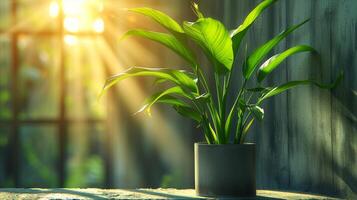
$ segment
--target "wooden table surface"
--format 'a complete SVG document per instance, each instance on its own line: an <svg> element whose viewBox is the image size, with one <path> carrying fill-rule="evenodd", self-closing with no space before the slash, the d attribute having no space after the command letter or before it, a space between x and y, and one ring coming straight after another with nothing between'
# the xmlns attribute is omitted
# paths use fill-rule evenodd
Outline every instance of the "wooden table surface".
<svg viewBox="0 0 357 200"><path fill-rule="evenodd" d="M4 188L0 190L0 200L15 199L67 199L65 200L74 199L218 199L218 198L202 197L196 196L194 190L190 189L132 189L100 189L94 188L82 189L58 188L48 189L32 188L26 189L20 188ZM274 200L303 200L322 199L335 200L338 198L327 197L316 195L299 193L264 190L257 190L257 198L238 198L241 199L251 199ZM219 198L221 199L233 199L231 198Z"/></svg>

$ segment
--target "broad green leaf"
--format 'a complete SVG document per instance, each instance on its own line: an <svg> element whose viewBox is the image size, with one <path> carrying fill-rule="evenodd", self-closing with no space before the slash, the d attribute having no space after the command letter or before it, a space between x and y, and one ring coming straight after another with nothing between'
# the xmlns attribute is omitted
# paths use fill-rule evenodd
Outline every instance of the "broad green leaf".
<svg viewBox="0 0 357 200"><path fill-rule="evenodd" d="M158 103L163 103L168 104L173 106L177 106L190 107L190 105L189 105L185 102L178 98L170 95L166 95L161 97L155 102Z"/></svg>
<svg viewBox="0 0 357 200"><path fill-rule="evenodd" d="M143 105L135 114L142 112L146 110L149 114L150 116L150 106L151 106L155 103L161 103L165 104L172 105L175 110L181 115L192 119L200 123L202 118L200 114L188 104L185 102L176 97L172 96L173 95L166 94L162 95L158 94L153 95L146 100L146 104Z"/></svg>
<svg viewBox="0 0 357 200"><path fill-rule="evenodd" d="M138 36L142 37L158 42L174 51L175 52L190 63L192 64L192 67L196 66L197 64L195 57L191 51L181 42L175 37L169 34L156 32L137 29L135 29L129 31L123 35L122 39L123 39L129 36Z"/></svg>
<svg viewBox="0 0 357 200"><path fill-rule="evenodd" d="M268 7L277 1L278 0L265 0L262 2L249 13L242 24L236 29L231 32L231 36L233 43L233 47L234 55L236 55L238 51L240 44L246 32L249 28L254 22L261 13Z"/></svg>
<svg viewBox="0 0 357 200"><path fill-rule="evenodd" d="M290 27L272 39L256 49L247 59L246 63L243 66L243 74L245 78L245 79L249 79L258 65L271 50L282 40L292 32L307 22L309 20L305 20L299 24Z"/></svg>
<svg viewBox="0 0 357 200"><path fill-rule="evenodd" d="M131 77L135 77L146 76L158 78L162 79L166 79L174 83L182 88L186 90L187 89L193 92L197 92L197 87L195 79L193 79L190 75L190 74L183 70L177 70L165 68L148 68L136 67L132 67L122 72L107 79L102 91L102 93L109 88L120 81Z"/></svg>
<svg viewBox="0 0 357 200"><path fill-rule="evenodd" d="M190 118L194 120L199 123L202 121L202 118L200 114L191 107L185 106L176 105L174 106L173 106L176 111L183 116L186 117Z"/></svg>
<svg viewBox="0 0 357 200"><path fill-rule="evenodd" d="M178 98L168 94L162 95L159 97L158 98L159 94L154 94L145 100L145 104L136 112L135 111L134 115L142 112L147 110L150 104L153 105L152 101L153 102L155 103L159 103L168 104L174 106L186 106L188 107L189 105L183 101Z"/></svg>
<svg viewBox="0 0 357 200"><path fill-rule="evenodd" d="M145 15L146 16L151 18L164 27L171 32L183 33L184 32L181 26L173 19L169 16L162 12L151 8L144 7L142 8L133 8L128 10L130 11Z"/></svg>
<svg viewBox="0 0 357 200"><path fill-rule="evenodd" d="M275 69L279 66L279 64L285 60L288 57L297 53L302 52L313 52L315 51L312 47L304 45L299 45L294 47L293 47L283 52L284 53L277 54L273 56L261 65L259 69L258 70L257 76L258 82L260 82Z"/></svg>
<svg viewBox="0 0 357 200"><path fill-rule="evenodd" d="M252 107L247 108L249 109L249 110L254 116L256 118L259 120L262 120L264 117L264 110L260 107L256 105Z"/></svg>
<svg viewBox="0 0 357 200"><path fill-rule="evenodd" d="M194 22L184 22L183 26L185 33L195 41L203 50L207 56L213 64L216 72L221 73L231 70L233 62L233 57L232 42L230 38L226 29L222 23L214 19L210 18L201 18Z"/></svg>
<svg viewBox="0 0 357 200"><path fill-rule="evenodd" d="M341 72L337 78L333 83L329 84L322 84L316 81L312 80L306 80L294 81L288 82L272 89L271 91L267 93L259 100L258 105L262 101L268 98L279 94L285 91L293 88L300 85L305 85L312 84L318 87L325 89L331 89L335 87L339 84L343 77L343 72Z"/></svg>
<svg viewBox="0 0 357 200"><path fill-rule="evenodd" d="M171 95L175 94L185 97L190 98L190 96L185 93L180 86L175 86L161 92L159 92L151 96L147 99L146 98L146 102L138 112L146 111L150 117L151 115L151 106L153 105L160 100L162 101L160 102L174 103L172 102L178 103L179 100L177 99L175 100ZM170 98L163 98L167 96L170 96ZM183 103L182 101L181 104Z"/></svg>

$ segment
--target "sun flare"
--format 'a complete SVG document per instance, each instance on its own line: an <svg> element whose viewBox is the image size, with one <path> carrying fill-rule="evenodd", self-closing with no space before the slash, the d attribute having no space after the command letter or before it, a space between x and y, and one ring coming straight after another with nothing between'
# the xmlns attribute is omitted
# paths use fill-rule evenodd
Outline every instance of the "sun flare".
<svg viewBox="0 0 357 200"><path fill-rule="evenodd" d="M65 31L72 32L72 33L76 32L85 31L93 31L97 33L101 33L104 32L105 26L105 21L99 16L103 10L103 2L99 0L64 0L60 1L54 0L49 5L49 16L53 18L57 18L60 14L60 12L63 12L63 24Z"/></svg>

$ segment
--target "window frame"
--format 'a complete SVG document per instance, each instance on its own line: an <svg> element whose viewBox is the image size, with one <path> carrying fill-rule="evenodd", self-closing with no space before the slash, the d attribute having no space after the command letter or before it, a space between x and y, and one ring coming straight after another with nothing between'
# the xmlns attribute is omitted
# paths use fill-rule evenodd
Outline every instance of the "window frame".
<svg viewBox="0 0 357 200"><path fill-rule="evenodd" d="M10 44L10 83L11 109L12 116L11 119L0 119L0 125L5 125L10 128L9 141L7 145L8 151L10 155L6 155L5 174L13 181L14 187L20 187L21 183L19 175L19 171L21 163L20 141L19 134L21 125L53 125L57 126L57 138L59 153L57 163L58 187L64 187L66 179L66 167L67 159L66 155L68 131L68 126L73 123L84 123L88 124L99 123L103 123L106 130L106 139L105 154L103 159L105 164L104 171L105 169L105 187L109 188L113 187L113 178L111 146L111 134L105 119L90 118L80 119L71 119L66 115L67 111L66 109L65 100L67 93L66 89L67 85L65 77L66 73L65 60L65 45L63 39L66 34L68 34L79 37L106 37L105 31L102 33L91 32L87 31L83 32L68 32L64 29L63 24L64 16L62 6L59 6L59 14L56 22L58 27L58 31L40 30L42 31L24 30L11 30L13 31L0 30L0 34L4 34L9 38ZM59 54L59 105L59 114L56 119L48 119L44 118L38 119L20 119L19 116L19 83L19 70L20 68L18 43L19 37L24 35L31 37L39 37L46 36L60 39ZM18 23L17 14L17 0L10 0L10 25ZM104 72L108 75L108 67L104 64ZM61 0L57 1L62 4Z"/></svg>

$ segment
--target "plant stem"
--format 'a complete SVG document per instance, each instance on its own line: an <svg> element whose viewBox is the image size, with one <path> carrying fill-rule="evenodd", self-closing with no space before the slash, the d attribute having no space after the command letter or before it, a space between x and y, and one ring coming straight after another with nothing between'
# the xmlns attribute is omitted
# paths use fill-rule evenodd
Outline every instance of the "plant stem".
<svg viewBox="0 0 357 200"><path fill-rule="evenodd" d="M224 139L222 136L223 133L224 135L224 132L221 125L223 123L221 119L222 119L222 105L223 107L222 101L222 97L223 97L221 93L220 82L220 77L216 72L215 75L215 79L216 93L218 108L218 116L215 116L214 118L217 124L217 126L215 127L219 142L220 143L221 143L225 140Z"/></svg>
<svg viewBox="0 0 357 200"><path fill-rule="evenodd" d="M229 134L227 134L225 129L226 119L226 113L227 99L230 82L231 72L229 72L228 75L225 75L223 81L224 81L223 84L222 104L221 117L221 127L222 133L224 137L224 143L227 143L229 139Z"/></svg>
<svg viewBox="0 0 357 200"><path fill-rule="evenodd" d="M246 86L247 82L247 81L248 80L244 79L242 86L240 90L234 103L234 107L232 107L232 109L236 109L236 108L238 104L242 94ZM234 143L240 142L239 141L239 137L238 135L240 132L242 124L241 117L244 117L241 115L242 114L238 115L238 121L236 129L235 138ZM244 116L244 111L243 114Z"/></svg>
<svg viewBox="0 0 357 200"><path fill-rule="evenodd" d="M215 118L217 112L214 105L214 101L212 95L212 94L206 80L202 71L201 68L198 68L198 72L196 73L200 79L198 80L202 80L202 84L208 94L210 94L209 101L209 102L210 103L206 104L212 121L214 127L217 133L218 124L217 126L216 116ZM206 124L207 122L208 129L205 130L209 132L209 122L207 117L206 119ZM217 140L216 143L219 143Z"/></svg>
<svg viewBox="0 0 357 200"><path fill-rule="evenodd" d="M220 79L218 74L216 73L214 74L215 78L215 82L216 92L217 99L218 109L219 113L221 113L221 101L220 86L220 82L219 84L220 80L218 79Z"/></svg>

